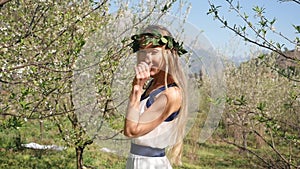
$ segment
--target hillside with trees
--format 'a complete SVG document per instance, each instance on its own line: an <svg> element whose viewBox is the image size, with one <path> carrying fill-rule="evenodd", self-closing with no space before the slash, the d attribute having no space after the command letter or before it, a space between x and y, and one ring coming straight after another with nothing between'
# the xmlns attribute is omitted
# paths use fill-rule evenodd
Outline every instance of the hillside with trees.
<svg viewBox="0 0 300 169"><path fill-rule="evenodd" d="M134 16L126 30L131 31L143 26L142 20L146 20L155 13L162 15L171 14L182 14L184 18L189 11L181 11L182 7L173 6L180 1L168 0L146 1L129 1L135 5L130 6L124 1L100 1L49 1L1 0L0 5L0 29L1 33L0 58L0 168L125 168L126 158L100 146L97 139L108 140L121 133L124 117L114 112L115 107L111 106L112 96L111 85L114 73L120 62L125 56L129 56L128 37L120 40L122 34L114 24L120 21L125 14L130 13ZM219 99L225 103L225 107L220 124L213 136L204 143L199 143L199 135L206 119L209 107L217 102L211 98L209 77L201 73L201 85L199 89L202 97L197 117L190 131L184 141L183 165L176 168L300 168L300 97L299 50L299 36L288 41L295 45L295 50L285 50L282 44L269 41L264 35L268 32L275 21L270 20L263 16L263 8L253 8L254 14L258 16L258 24L247 22L248 15L238 15L244 18L246 24L233 26L230 21L224 20L218 11L219 6L210 3L209 15L213 15L215 19L220 21L224 27L234 32L244 40L269 50L270 52L251 57L252 59L237 66L225 61L226 69L226 95ZM74 99L74 79L80 70L95 71L97 75L92 79L95 84L96 109L99 114L95 129L100 135L90 135L83 124L77 113L81 108ZM75 63L87 50L93 50L93 65L85 65L85 59L82 63ZM102 131L103 120L119 132L108 134ZM25 148L28 143L36 143L50 146L37 149ZM239 13L240 7L233 1L226 1L230 4L230 9ZM254 31L254 38L246 36L248 30ZM296 32L300 33L300 27L292 24ZM83 50L84 45L92 43L89 49ZM84 69L75 69L79 64L84 64ZM81 97L77 99L83 102L90 101ZM299 6L299 1L289 1ZM86 37L98 37L89 41ZM250 25L261 25L254 28ZM186 0L179 2L185 4ZM84 89L80 88L75 93ZM137 15L142 13L144 17ZM112 9L115 13L111 14Z"/></svg>

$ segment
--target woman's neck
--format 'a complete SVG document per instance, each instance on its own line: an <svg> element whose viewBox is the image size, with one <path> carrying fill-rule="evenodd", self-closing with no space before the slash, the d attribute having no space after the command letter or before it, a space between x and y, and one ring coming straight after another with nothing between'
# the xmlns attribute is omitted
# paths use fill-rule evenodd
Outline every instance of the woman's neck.
<svg viewBox="0 0 300 169"><path fill-rule="evenodd" d="M154 75L153 80L151 86L150 85L151 90L154 90L158 88L167 84L174 83L174 81L170 74L167 75L167 79L165 79L165 73L166 72L163 71L159 72L155 77Z"/></svg>

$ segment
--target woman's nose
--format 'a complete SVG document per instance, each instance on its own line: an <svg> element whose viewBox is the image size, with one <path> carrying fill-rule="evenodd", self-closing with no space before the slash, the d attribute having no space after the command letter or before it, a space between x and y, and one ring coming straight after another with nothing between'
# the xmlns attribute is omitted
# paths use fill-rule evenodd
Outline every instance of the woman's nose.
<svg viewBox="0 0 300 169"><path fill-rule="evenodd" d="M143 60L148 64L150 64L151 63L151 59L148 57L147 57Z"/></svg>

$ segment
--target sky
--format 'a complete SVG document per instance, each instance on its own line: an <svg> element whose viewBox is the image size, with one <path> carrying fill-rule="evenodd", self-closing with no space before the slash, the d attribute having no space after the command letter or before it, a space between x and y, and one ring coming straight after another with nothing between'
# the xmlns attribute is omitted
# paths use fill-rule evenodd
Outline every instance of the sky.
<svg viewBox="0 0 300 169"><path fill-rule="evenodd" d="M191 3L191 9L187 21L194 26L203 32L204 36L209 40L217 52L221 53L230 59L237 60L240 62L248 60L249 56L253 56L257 51L266 50L245 42L228 29L220 27L224 26L218 21L213 19L213 15L207 15L209 8L208 0L177 0L175 4L175 10L177 2L177 6L180 1L186 1L187 3L184 7L186 8ZM239 2L243 12L247 13L250 19L254 21L254 12L252 9L254 6L265 7L265 16L270 20L276 17L276 21L274 25L275 30L281 33L290 39L294 40L300 34L296 34L292 24L300 26L300 4L292 2L280 2L277 0L233 0L233 2ZM241 18L237 17L235 13L229 11L228 3L224 0L210 0L217 6L221 6L220 11L220 15L225 17L229 24L239 24L244 25L244 22L241 22ZM295 45L290 43L284 39L270 32L271 33L267 33L267 38L285 45L290 50L295 48ZM112 6L112 11L114 11L116 7ZM136 0L137 2L142 0Z"/></svg>
<svg viewBox="0 0 300 169"><path fill-rule="evenodd" d="M207 15L209 8L209 4L207 0L187 0L191 5L192 7L188 17L188 22L189 22L197 27L201 30L203 30L206 37L212 44L216 49L224 52L231 57L242 57L243 53L249 53L250 50L255 50L257 49L250 45L244 45L245 43L242 39L236 36L230 30L220 27L222 26L220 22L216 20L214 20L212 15ZM276 31L280 32L289 38L293 39L298 36L292 26L292 24L296 25L300 25L300 5L292 2L278 2L278 0L239 0L240 4L243 8L241 9L248 14L250 19L254 19L254 13L252 9L255 6L265 7L265 14L270 20L276 17L276 21L274 25ZM236 16L233 12L229 12L228 3L224 0L211 0L217 6L222 6L221 9L220 14L226 18L227 18L228 23L241 23L240 18ZM285 43L288 49L293 49L295 45L287 45L291 43L288 43L282 38L271 34L267 34L267 37L277 42Z"/></svg>

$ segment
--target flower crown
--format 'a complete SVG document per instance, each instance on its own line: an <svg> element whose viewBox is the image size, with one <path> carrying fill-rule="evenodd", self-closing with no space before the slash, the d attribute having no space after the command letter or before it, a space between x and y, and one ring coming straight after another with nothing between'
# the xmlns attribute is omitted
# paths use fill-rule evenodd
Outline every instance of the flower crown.
<svg viewBox="0 0 300 169"><path fill-rule="evenodd" d="M130 38L133 40L131 48L133 49L133 52L137 52L141 48L146 46L149 44L154 47L161 46L165 46L166 49L175 50L178 54L179 56L184 54L188 52L183 47L183 43L179 43L175 41L173 37L169 36L162 36L159 32L155 32L153 33L145 33L134 35Z"/></svg>

